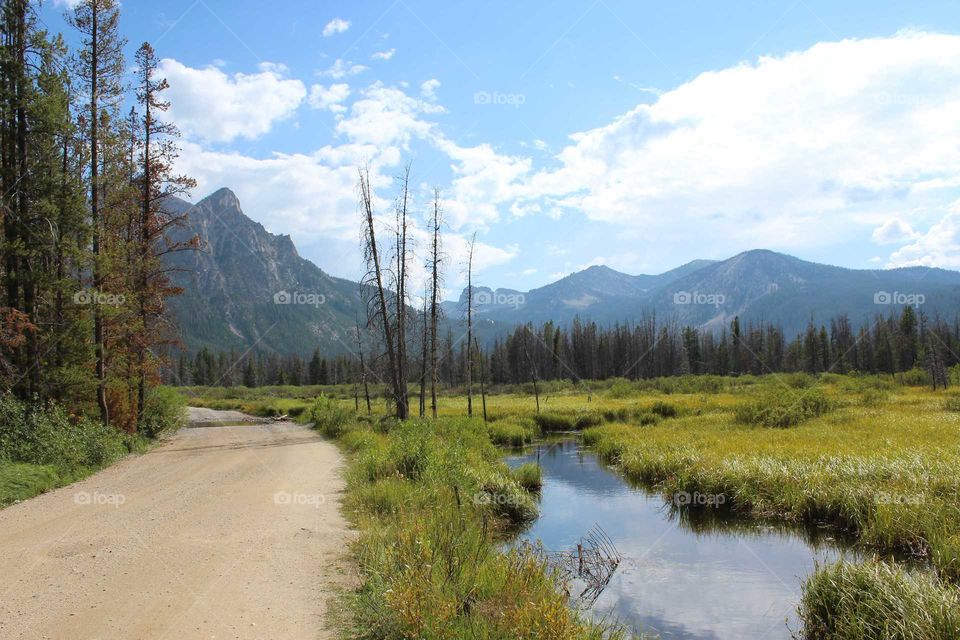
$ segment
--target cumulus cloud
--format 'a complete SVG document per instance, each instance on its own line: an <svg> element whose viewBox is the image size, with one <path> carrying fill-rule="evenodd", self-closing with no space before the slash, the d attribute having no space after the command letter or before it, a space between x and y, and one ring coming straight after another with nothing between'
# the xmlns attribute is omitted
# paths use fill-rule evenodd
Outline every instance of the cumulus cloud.
<svg viewBox="0 0 960 640"><path fill-rule="evenodd" d="M916 238L919 234L916 233L909 224L899 218L895 217L887 220L873 231L872 236L873 240L880 244L890 244L901 243Z"/></svg>
<svg viewBox="0 0 960 640"><path fill-rule="evenodd" d="M357 75L367 70L367 66L360 64L356 64L338 57L329 68L319 72L319 76L332 78L336 80L351 76Z"/></svg>
<svg viewBox="0 0 960 640"><path fill-rule="evenodd" d="M352 103L349 115L336 124L338 132L357 142L377 145L381 147L395 146L406 147L413 137L431 138L435 129L435 124L422 118L427 114L435 114L444 112L442 107L411 97L401 89L388 86L380 82L376 82L361 91L361 97Z"/></svg>
<svg viewBox="0 0 960 640"><path fill-rule="evenodd" d="M960 268L960 200L952 204L949 211L942 220L935 224L924 234L917 234L913 242L899 249L891 255L888 266L894 267L915 266L935 266L947 268Z"/></svg>
<svg viewBox="0 0 960 640"><path fill-rule="evenodd" d="M350 28L350 22L339 17L336 17L325 25L322 32L323 37L328 37L345 32Z"/></svg>
<svg viewBox="0 0 960 640"><path fill-rule="evenodd" d="M513 185L516 198L553 198L559 206L583 210L588 217L654 233L697 228L702 235L741 244L795 248L801 243L821 245L863 232L853 215L867 211L889 215L958 187L960 147L954 143L960 132L960 36L905 31L891 37L819 43L806 50L702 74L598 128L571 135L571 142L556 155L560 168L539 171Z"/></svg>
<svg viewBox="0 0 960 640"><path fill-rule="evenodd" d="M332 84L328 87L318 84L313 85L310 90L309 103L314 109L328 110L335 113L342 113L348 109L343 103L350 96L350 88L348 84L344 83Z"/></svg>
<svg viewBox="0 0 960 640"><path fill-rule="evenodd" d="M390 49L373 53L371 57L374 59L383 60L387 61L391 59L394 55L396 51L395 47Z"/></svg>
<svg viewBox="0 0 960 640"><path fill-rule="evenodd" d="M300 80L284 78L286 71L283 66L267 63L261 65L259 72L250 74L236 73L231 75L214 66L191 68L173 59L163 59L160 63L158 73L169 80L170 88L165 94L172 104L169 114L187 136L211 142L228 142L237 138L253 139L269 132L275 123L291 117L306 96L305 86Z"/></svg>

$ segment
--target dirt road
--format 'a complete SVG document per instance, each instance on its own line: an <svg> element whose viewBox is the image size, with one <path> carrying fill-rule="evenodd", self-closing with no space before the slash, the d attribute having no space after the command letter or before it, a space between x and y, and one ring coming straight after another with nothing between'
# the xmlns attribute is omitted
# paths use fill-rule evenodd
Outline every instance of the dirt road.
<svg viewBox="0 0 960 640"><path fill-rule="evenodd" d="M305 428L288 422L184 429L169 442L144 455L129 458L85 480L0 511L0 638L128 639L239 638L297 639L334 637L326 616L339 606L334 591L350 582L346 559L349 530L338 510L341 460L336 448Z"/></svg>

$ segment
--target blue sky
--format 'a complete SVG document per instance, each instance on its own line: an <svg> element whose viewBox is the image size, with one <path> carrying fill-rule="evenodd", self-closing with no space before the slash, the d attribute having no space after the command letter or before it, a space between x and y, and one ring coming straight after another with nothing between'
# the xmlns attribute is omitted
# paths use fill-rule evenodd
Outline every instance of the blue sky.
<svg viewBox="0 0 960 640"><path fill-rule="evenodd" d="M813 0L657 3L604 0L580 2L340 2L180 0L152 3L125 1L122 25L132 52L143 39L154 43L171 84L172 117L185 132L181 167L200 180L195 200L223 185L237 191L246 213L274 232L291 234L302 254L333 275L356 278L361 271L354 183L358 163L369 161L386 215L394 192L390 178L411 160L420 210L426 212L431 187L442 187L447 213L448 288L459 290L465 239L478 232L478 281L497 287L529 289L591 264L604 263L628 273L657 273L696 258L724 258L751 248L771 248L816 261L861 268L921 264L960 268L960 117L960 14L947 2L818 2ZM45 22L59 30L66 0L43 8Z"/></svg>

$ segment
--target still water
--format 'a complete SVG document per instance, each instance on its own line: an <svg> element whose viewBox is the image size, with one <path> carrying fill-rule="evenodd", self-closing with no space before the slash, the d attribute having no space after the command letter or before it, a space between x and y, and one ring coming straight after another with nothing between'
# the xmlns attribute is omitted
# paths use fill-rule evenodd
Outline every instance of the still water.
<svg viewBox="0 0 960 640"><path fill-rule="evenodd" d="M843 551L827 533L740 522L718 522L716 518L682 518L658 495L633 486L573 440L543 443L506 458L511 467L539 458L544 478L539 518L521 538L541 541L549 551L570 550L596 524L604 529L623 558L611 582L591 609L592 615L617 619L635 630L658 634L665 639L727 640L788 639L800 626L795 614L803 578L814 569L816 562L834 561L841 555L854 557L850 550Z"/></svg>

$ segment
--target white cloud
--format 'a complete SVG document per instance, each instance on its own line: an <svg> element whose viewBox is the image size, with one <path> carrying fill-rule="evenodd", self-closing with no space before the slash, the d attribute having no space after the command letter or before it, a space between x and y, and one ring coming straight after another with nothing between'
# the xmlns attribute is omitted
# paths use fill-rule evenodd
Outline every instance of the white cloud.
<svg viewBox="0 0 960 640"><path fill-rule="evenodd" d="M325 25L322 32L323 37L328 37L345 32L349 29L351 23L350 22L339 17L336 17Z"/></svg>
<svg viewBox="0 0 960 640"><path fill-rule="evenodd" d="M442 107L413 98L400 89L387 86L380 82L375 82L360 92L362 97L352 103L349 116L337 122L337 131L342 134L359 143L374 144L381 147L398 146L405 147L413 137L432 138L435 125L422 119L423 115L440 113L444 111Z"/></svg>
<svg viewBox="0 0 960 640"><path fill-rule="evenodd" d="M960 200L952 204L948 212L942 220L931 226L927 233L921 235L917 233L913 242L899 249L891 255L888 265L892 267L915 266L935 266L947 268L960 268Z"/></svg>
<svg viewBox="0 0 960 640"><path fill-rule="evenodd" d="M420 86L421 94L426 100L434 101L437 99L436 90L442 83L437 79L433 78L423 82Z"/></svg>
<svg viewBox="0 0 960 640"><path fill-rule="evenodd" d="M335 113L342 113L348 108L342 103L350 96L350 88L348 84L344 83L337 84L331 84L328 88L322 85L316 84L311 87L309 98L309 103L314 109L328 110Z"/></svg>
<svg viewBox="0 0 960 640"><path fill-rule="evenodd" d="M336 80L351 76L360 74L369 68L364 65L355 63L339 58L337 58L333 64L327 69L319 72L319 76L332 78Z"/></svg>
<svg viewBox="0 0 960 640"><path fill-rule="evenodd" d="M284 78L285 67L268 63L261 65L259 72L251 74L237 73L229 75L214 66L198 69L189 67L173 59L163 59L159 66L159 75L168 79L171 88L165 94L172 104L169 114L187 136L213 142L228 142L237 138L253 139L269 132L274 124L291 116L306 96L306 89L300 80Z"/></svg>
<svg viewBox="0 0 960 640"><path fill-rule="evenodd" d="M895 217L887 220L880 226L875 229L872 234L872 239L879 244L889 244L902 243L917 238L919 234L916 233L909 224L899 218Z"/></svg>
<svg viewBox="0 0 960 640"><path fill-rule="evenodd" d="M792 248L833 243L860 236L863 228L854 216L868 211L885 216L927 204L942 204L944 196L957 188L960 171L960 118L960 36L905 31L891 37L821 43L802 51L703 74L659 96L652 104L642 104L603 127L571 135L571 142L556 157L561 167L516 177L512 195L522 199L554 198L557 206L582 209L590 219L607 221L656 235L660 242L678 241L695 228L699 238L712 238L712 251L721 245Z"/></svg>
<svg viewBox="0 0 960 640"><path fill-rule="evenodd" d="M396 51L395 47L390 49L376 52L372 54L371 58L376 59L388 61L393 57Z"/></svg>

